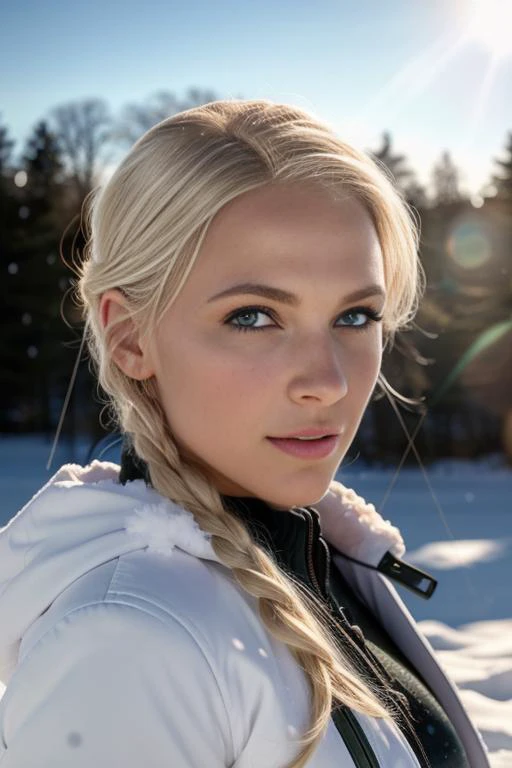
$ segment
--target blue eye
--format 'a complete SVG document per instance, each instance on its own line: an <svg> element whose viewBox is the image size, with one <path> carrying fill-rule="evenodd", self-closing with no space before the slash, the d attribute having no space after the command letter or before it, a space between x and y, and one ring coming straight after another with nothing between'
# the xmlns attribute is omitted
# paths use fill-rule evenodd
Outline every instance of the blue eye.
<svg viewBox="0 0 512 768"><path fill-rule="evenodd" d="M276 324L272 311L265 307L253 306L240 308L226 319L225 324L231 328L238 331L262 331L266 329L280 327ZM352 308L348 310L339 316L339 320L345 321L335 327L349 328L358 331L363 331L369 328L374 322L378 322L382 320L382 316L377 313L373 308L361 306ZM262 315L274 321L263 325L256 325L255 320L258 315Z"/></svg>
<svg viewBox="0 0 512 768"><path fill-rule="evenodd" d="M228 325L234 329L244 331L253 330L258 331L271 326L270 325L258 326L251 324L250 320L256 316L261 314L271 318L270 312L265 309L257 307L246 307L231 315L228 319ZM238 320L238 323L232 323L233 320Z"/></svg>
<svg viewBox="0 0 512 768"><path fill-rule="evenodd" d="M368 310L354 309L347 312L342 315L341 318L346 320L348 317L348 322L343 323L350 327L360 328L366 326L373 320L378 318L370 316Z"/></svg>

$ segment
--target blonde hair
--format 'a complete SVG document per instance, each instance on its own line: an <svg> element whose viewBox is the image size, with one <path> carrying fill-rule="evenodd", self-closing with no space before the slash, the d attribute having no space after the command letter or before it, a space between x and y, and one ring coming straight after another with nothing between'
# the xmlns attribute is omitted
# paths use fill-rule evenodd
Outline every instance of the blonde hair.
<svg viewBox="0 0 512 768"><path fill-rule="evenodd" d="M93 201L86 261L82 265L78 288L86 319L87 339L100 384L109 397L122 431L130 434L136 454L147 463L151 482L158 492L191 510L202 529L211 534L213 549L243 589L258 600L260 616L270 634L287 645L307 676L311 689L311 726L300 742L301 750L289 768L300 768L305 765L325 731L335 701L370 716L389 717L390 712L361 677L321 623L314 605L253 539L245 525L224 507L220 493L198 467L181 456L159 401L153 378L140 382L125 375L113 362L109 341L111 329L103 329L99 315L100 297L111 287L122 290L134 321L149 335L182 287L197 257L210 222L221 207L243 193L269 184L316 183L335 193L349 194L362 201L372 218L383 252L387 299L383 323L387 341L415 315L423 278L417 257L418 234L411 213L389 179L368 156L342 142L330 128L298 108L265 101L218 101L174 115L153 127L137 143Z"/></svg>

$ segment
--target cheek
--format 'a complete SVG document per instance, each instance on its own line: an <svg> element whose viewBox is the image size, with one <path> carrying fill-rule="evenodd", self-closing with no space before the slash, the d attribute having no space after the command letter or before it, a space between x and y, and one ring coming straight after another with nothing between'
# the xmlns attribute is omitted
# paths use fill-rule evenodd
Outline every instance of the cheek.
<svg viewBox="0 0 512 768"><path fill-rule="evenodd" d="M167 417L172 427L183 436L210 427L218 432L218 439L244 424L262 425L276 406L277 399L284 396L290 379L295 374L300 374L304 361L298 364L296 347L283 345L270 347L257 339L228 339L220 344L218 338L194 336L181 328L170 341L158 340L156 375L160 394ZM363 409L374 388L380 368L382 343L379 329L367 335L348 337L340 348L341 364L345 368L349 386L349 398L355 410Z"/></svg>
<svg viewBox="0 0 512 768"><path fill-rule="evenodd" d="M380 337L372 339L372 343L361 346L357 353L353 355L350 378L351 390L354 396L363 401L369 397L375 386L381 369L382 359L382 346Z"/></svg>
<svg viewBox="0 0 512 768"><path fill-rule="evenodd" d="M269 365L256 361L249 348L242 354L237 350L206 340L185 339L183 335L179 341L167 346L158 357L157 382L167 416L172 425L181 425L183 429L194 424L222 426L222 431L228 431L231 424L237 425L242 420L249 420L252 414L263 412L271 397L268 391L272 373Z"/></svg>
<svg viewBox="0 0 512 768"><path fill-rule="evenodd" d="M382 349L380 339L378 341L370 346L366 354L366 359L364 368L366 376L369 380L376 379L380 370L382 362Z"/></svg>

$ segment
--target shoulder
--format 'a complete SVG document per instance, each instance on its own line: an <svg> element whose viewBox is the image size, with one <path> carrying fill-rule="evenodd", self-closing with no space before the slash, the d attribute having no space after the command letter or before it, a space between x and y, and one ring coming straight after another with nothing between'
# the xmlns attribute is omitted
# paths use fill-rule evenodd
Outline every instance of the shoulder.
<svg viewBox="0 0 512 768"><path fill-rule="evenodd" d="M119 558L104 597L104 602L108 604L121 602L135 607L156 617L164 624L170 620L178 622L189 629L192 636L206 649L213 649L216 641L221 643L226 634L245 624L249 616L257 611L256 601L237 585L230 570L220 563L202 559L176 548L170 555L144 550L133 552Z"/></svg>
<svg viewBox="0 0 512 768"><path fill-rule="evenodd" d="M238 754L251 736L253 720L244 713L252 712L262 726L277 730L292 721L303 727L307 712L307 694L301 672L287 649L270 637L260 620L255 601L236 584L229 570L218 563L202 560L177 549L170 556L145 550L130 553L90 571L68 587L40 620L41 626L24 647L15 685L10 687L9 712L18 711L12 702L24 689L24 680L36 688L46 700L51 690L62 685L70 707L83 699L91 707L100 698L102 711L137 698L136 712L144 702L160 701L165 720L177 723L176 695L187 711L197 711L198 722L205 718L203 732L211 734L212 742L222 737L223 743L215 748L226 754ZM295 690L291 701L282 699L282 689Z"/></svg>
<svg viewBox="0 0 512 768"><path fill-rule="evenodd" d="M23 640L20 655L21 663L37 649L47 644L56 646L62 640L86 653L95 647L98 637L114 649L118 641L121 646L161 648L173 665L179 656L186 667L193 664L207 672L213 684L225 693L226 688L244 686L248 679L251 686L254 681L241 662L250 653L253 659L255 671L276 658L275 642L268 634L259 616L256 599L247 594L236 582L230 570L219 563L198 558L176 548L170 555L143 549L128 553L88 571L68 586L30 629Z"/></svg>
<svg viewBox="0 0 512 768"><path fill-rule="evenodd" d="M80 738L79 766L112 763L129 767L149 762L156 767L166 754L173 764L224 766L232 761L234 751L229 701L225 688L203 647L179 618L166 615L165 620L154 611L126 601L105 599L71 608L53 624L25 656L8 685L0 711L0 725L14 765L34 764L33 744L37 744L43 756L41 765L66 765L71 758L69 737ZM154 756L147 755L147 742L152 744Z"/></svg>
<svg viewBox="0 0 512 768"><path fill-rule="evenodd" d="M198 560L190 556L167 558L143 551L138 551L117 558L88 571L68 586L33 626L23 641L20 651L20 664L30 664L30 659L40 653L59 653L59 647L66 658L70 653L75 663L82 659L116 658L116 664L128 663L147 666L146 672L155 663L163 674L166 665L173 669L177 658L187 667L199 668L217 686L217 675L207 640L208 636L194 621L194 616L207 606L207 601L199 602L200 591L191 583L187 583L182 565L170 560L189 559L189 572L200 570Z"/></svg>
<svg viewBox="0 0 512 768"><path fill-rule="evenodd" d="M46 636L69 623L80 625L84 642L88 642L88 636L105 627L110 631L128 624L133 625L131 631L161 638L166 632L177 633L180 626L181 643L195 644L208 658L213 658L217 647L222 645L226 634L247 623L247 618L256 610L255 601L236 585L229 569L215 562L201 559L176 548L170 553L166 554L144 549L126 553L90 569L70 583L56 598L48 610L35 622L22 641L21 653L23 657Z"/></svg>

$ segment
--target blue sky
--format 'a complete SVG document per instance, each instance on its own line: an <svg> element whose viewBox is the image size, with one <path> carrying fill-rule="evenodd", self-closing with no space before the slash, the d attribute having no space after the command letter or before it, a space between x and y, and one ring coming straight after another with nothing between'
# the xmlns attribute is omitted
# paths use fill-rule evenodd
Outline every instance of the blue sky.
<svg viewBox="0 0 512 768"><path fill-rule="evenodd" d="M127 102L141 102L158 90L170 90L181 96L189 86L213 89L221 97L267 98L301 105L331 124L342 137L366 149L379 147L382 130L391 130L396 150L407 155L421 181L428 181L431 165L446 148L464 172L465 188L475 193L494 171L493 158L501 156L508 131L512 129L512 55L493 62L492 51L477 39L462 39L469 0L243 0L189 0L185 2L91 0L87 3L57 0L17 0L3 5L0 18L0 114L17 140L19 150L35 122L60 103L92 96L105 97L115 113ZM495 0L511 6L510 0Z"/></svg>

